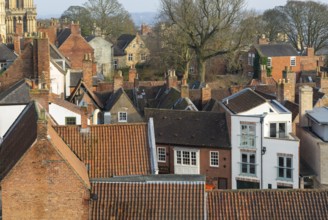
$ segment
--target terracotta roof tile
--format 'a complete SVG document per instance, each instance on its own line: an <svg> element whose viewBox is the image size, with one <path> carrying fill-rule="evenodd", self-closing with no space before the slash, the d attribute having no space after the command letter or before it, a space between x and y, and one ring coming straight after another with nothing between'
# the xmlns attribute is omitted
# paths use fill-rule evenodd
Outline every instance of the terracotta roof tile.
<svg viewBox="0 0 328 220"><path fill-rule="evenodd" d="M204 183L192 182L128 182L122 183L116 182L92 182L92 193L97 194L98 198L97 200L91 203L91 219L143 219L148 220L166 219L197 220L204 219L204 195L205 187Z"/></svg>
<svg viewBox="0 0 328 220"><path fill-rule="evenodd" d="M148 126L146 123L130 124L100 125L90 126L89 129L90 129L89 133L80 133L80 126L56 126L55 129L72 150L84 163L89 165L89 176L92 178L108 178L113 176L138 175L151 174L151 169L150 152L148 142L148 136L147 132Z"/></svg>
<svg viewBox="0 0 328 220"><path fill-rule="evenodd" d="M207 196L208 220L225 219L252 220L256 219L260 220L265 219L282 219L286 220L303 219L328 219L328 191L318 190L256 190L254 191L249 190L245 191L210 191Z"/></svg>

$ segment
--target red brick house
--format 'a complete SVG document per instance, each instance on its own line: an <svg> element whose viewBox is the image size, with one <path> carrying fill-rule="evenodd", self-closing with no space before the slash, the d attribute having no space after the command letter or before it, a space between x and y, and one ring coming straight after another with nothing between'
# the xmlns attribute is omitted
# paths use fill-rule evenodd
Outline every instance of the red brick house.
<svg viewBox="0 0 328 220"><path fill-rule="evenodd" d="M153 118L154 122L159 172L163 174L198 174L206 176L206 183L212 185L220 189L227 189L231 188L231 150L229 141L229 137L225 114L221 113L190 111L155 109L149 109L145 108L145 118Z"/></svg>
<svg viewBox="0 0 328 220"><path fill-rule="evenodd" d="M305 71L316 70L317 64L319 57L315 56L313 48L308 48L305 55L300 55L297 51L292 45L288 44L257 44L252 47L248 52L247 57L247 63L244 64L244 71L253 72L259 76L261 70L260 66L265 64L268 76L272 76L275 81L283 78L282 74L286 67L289 67L292 71L296 72L298 78L301 71Z"/></svg>
<svg viewBox="0 0 328 220"><path fill-rule="evenodd" d="M85 54L91 54L92 60L94 56L94 50L82 36L81 37L80 30L80 25L77 23L72 23L70 27L71 28L66 28L60 31L57 36L56 45L61 53L71 62L71 68L77 70L82 70L83 65L82 62L84 60ZM96 72L96 65L94 65L94 71L92 72Z"/></svg>
<svg viewBox="0 0 328 220"><path fill-rule="evenodd" d="M46 114L44 110L37 107L38 104L31 102L25 109L9 130L5 136L1 146L0 157L0 168L2 196L2 217L5 219L88 219L89 215L90 183L86 168L82 162L78 159L48 123Z"/></svg>

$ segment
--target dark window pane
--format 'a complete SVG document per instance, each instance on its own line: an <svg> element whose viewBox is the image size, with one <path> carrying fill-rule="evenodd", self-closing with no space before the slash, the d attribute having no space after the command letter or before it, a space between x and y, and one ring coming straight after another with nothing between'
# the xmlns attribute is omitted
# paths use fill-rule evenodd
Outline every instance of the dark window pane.
<svg viewBox="0 0 328 220"><path fill-rule="evenodd" d="M279 177L284 177L284 168L280 168L278 169L279 171Z"/></svg>
<svg viewBox="0 0 328 220"><path fill-rule="evenodd" d="M286 178L292 178L292 170L290 169L286 169L287 173L286 171Z"/></svg>
<svg viewBox="0 0 328 220"><path fill-rule="evenodd" d="M255 154L251 154L250 157L250 163L255 163Z"/></svg>
<svg viewBox="0 0 328 220"><path fill-rule="evenodd" d="M279 123L279 137L285 137L285 133L286 129L285 128L286 124L284 123Z"/></svg>
<svg viewBox="0 0 328 220"><path fill-rule="evenodd" d="M242 162L246 163L247 161L247 154L242 154Z"/></svg>
<svg viewBox="0 0 328 220"><path fill-rule="evenodd" d="M284 158L283 157L279 157L279 167L284 167Z"/></svg>
<svg viewBox="0 0 328 220"><path fill-rule="evenodd" d="M274 123L270 123L270 137L276 137L276 124Z"/></svg>
<svg viewBox="0 0 328 220"><path fill-rule="evenodd" d="M247 173L247 166L249 165L243 164L242 165L242 173Z"/></svg>
<svg viewBox="0 0 328 220"><path fill-rule="evenodd" d="M249 165L250 167L250 172L251 174L255 174L256 173L255 168L256 170L256 166L254 165Z"/></svg>
<svg viewBox="0 0 328 220"><path fill-rule="evenodd" d="M292 168L292 158L286 158L287 162L286 160L287 164L286 167Z"/></svg>

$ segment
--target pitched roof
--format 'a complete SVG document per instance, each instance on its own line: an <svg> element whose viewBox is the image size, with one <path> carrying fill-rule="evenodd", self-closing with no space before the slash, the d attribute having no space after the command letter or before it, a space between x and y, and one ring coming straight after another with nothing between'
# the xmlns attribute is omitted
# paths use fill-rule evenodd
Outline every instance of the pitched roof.
<svg viewBox="0 0 328 220"><path fill-rule="evenodd" d="M290 56L299 56L298 52L297 51L292 45L288 44L268 44L264 45L255 45L255 47L260 54L262 56L271 57Z"/></svg>
<svg viewBox="0 0 328 220"><path fill-rule="evenodd" d="M38 118L34 102L30 102L25 108L4 136L3 141L0 148L0 180L2 180L29 148L33 143L36 139L37 133L37 118Z"/></svg>
<svg viewBox="0 0 328 220"><path fill-rule="evenodd" d="M116 45L121 49L124 50L133 40L136 36L137 35L123 34L117 39L117 41Z"/></svg>
<svg viewBox="0 0 328 220"><path fill-rule="evenodd" d="M91 98L93 102L97 107L98 108L102 109L104 106L103 104L96 94L89 88L87 86L82 80L81 78L79 82L80 83L78 83L68 99L71 103L76 95L77 97L78 91L82 89L84 93L81 95L87 95Z"/></svg>
<svg viewBox="0 0 328 220"><path fill-rule="evenodd" d="M328 219L328 191L320 190L246 190L238 191L209 191L207 197L208 219L228 219L250 220L257 219L282 219L286 220L303 219Z"/></svg>
<svg viewBox="0 0 328 220"><path fill-rule="evenodd" d="M71 34L71 30L70 28L66 28L64 29L59 32L58 31L57 40L57 45L55 45L59 48L67 39Z"/></svg>
<svg viewBox="0 0 328 220"><path fill-rule="evenodd" d="M2 43L0 43L0 61L12 61L16 59L17 57L17 55L4 44Z"/></svg>
<svg viewBox="0 0 328 220"><path fill-rule="evenodd" d="M30 102L29 89L30 91L29 85L27 84L25 79L23 79L21 80L9 88L1 93L0 94L0 104L26 104Z"/></svg>
<svg viewBox="0 0 328 220"><path fill-rule="evenodd" d="M141 123L137 124L126 124L104 125L95 125L89 127L89 133L80 133L80 126L54 126L55 129L65 142L69 145L72 150L85 164L89 164L89 176L92 178L108 178L113 176L132 175L138 175L151 174L151 169L150 152L148 140L148 125L145 123Z"/></svg>
<svg viewBox="0 0 328 220"><path fill-rule="evenodd" d="M157 143L168 144L178 144L183 146L214 147L223 147L225 148L230 147L229 138L225 114L221 113L190 111L169 110L159 109L149 109L145 108L145 117L148 118L152 117L154 121L155 133L155 139Z"/></svg>
<svg viewBox="0 0 328 220"><path fill-rule="evenodd" d="M224 105L230 110L234 113L239 113L247 111L262 104L266 103L266 99L259 95L249 88L246 88L233 95L226 98L222 100L222 104Z"/></svg>
<svg viewBox="0 0 328 220"><path fill-rule="evenodd" d="M197 220L205 218L205 191L204 176L202 181L191 181L187 174L181 177L181 181L177 181L173 174L163 178L162 175L157 175L150 181L135 181L133 176L129 178L133 181L120 181L120 179L115 182L116 178L112 178L113 181L109 182L98 180L92 182L92 193L96 194L98 199L91 202L91 218L95 220L100 219L150 219L154 220L165 219L184 219Z"/></svg>
<svg viewBox="0 0 328 220"><path fill-rule="evenodd" d="M121 88L116 91L117 92L112 93L110 97L106 101L104 109L107 111L110 111L111 109L119 99L121 96L125 94L126 95L128 99L130 99L125 93L123 89Z"/></svg>
<svg viewBox="0 0 328 220"><path fill-rule="evenodd" d="M82 71L71 71L70 74L70 87L76 87L79 83L82 78L83 74Z"/></svg>
<svg viewBox="0 0 328 220"><path fill-rule="evenodd" d="M159 99L158 108L167 109L171 109L173 108L175 103L179 100L181 96L180 91L175 88L170 88L170 89L165 91L161 96Z"/></svg>
<svg viewBox="0 0 328 220"><path fill-rule="evenodd" d="M292 114L292 120L293 122L298 115L299 113L299 105L293 102L291 102L287 100L288 101L284 101L283 106L289 110Z"/></svg>

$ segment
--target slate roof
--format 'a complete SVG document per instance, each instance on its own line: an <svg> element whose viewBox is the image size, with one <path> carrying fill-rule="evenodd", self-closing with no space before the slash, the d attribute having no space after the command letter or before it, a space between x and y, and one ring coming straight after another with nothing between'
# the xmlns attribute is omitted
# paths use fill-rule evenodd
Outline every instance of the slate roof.
<svg viewBox="0 0 328 220"><path fill-rule="evenodd" d="M104 109L106 111L110 111L111 109L123 94L125 93L123 89L121 88L116 91L117 92L112 93L108 100L106 100L106 101Z"/></svg>
<svg viewBox="0 0 328 220"><path fill-rule="evenodd" d="M154 119L155 136L156 143L167 144L175 144L183 146L212 147L230 148L229 137L225 114L221 113L190 111L169 110L159 109L149 109L145 108L145 116L147 119L151 117Z"/></svg>
<svg viewBox="0 0 328 220"><path fill-rule="evenodd" d="M0 94L0 104L26 104L30 102L30 98L29 93L30 88L28 84L26 83L25 79L23 79L21 80L9 88L1 93Z"/></svg>
<svg viewBox="0 0 328 220"><path fill-rule="evenodd" d="M71 34L71 30L70 28L66 28L62 30L58 33L57 38L57 45L55 45L59 48L67 39Z"/></svg>
<svg viewBox="0 0 328 220"><path fill-rule="evenodd" d="M144 175L151 174L151 170L150 151L148 141L148 125L145 123L134 124L97 125L89 126L89 133L80 133L80 126L55 126L55 129L65 142L69 145L71 149L84 163L89 165L89 174L90 178L109 178L113 176L138 175Z"/></svg>
<svg viewBox="0 0 328 220"><path fill-rule="evenodd" d="M328 219L328 191L320 190L246 190L241 190L237 191L210 191L207 195L207 202L208 212L207 216L209 220L215 220L219 219L234 220L236 219L241 220L284 219L284 220L305 219L314 219L318 220L323 219Z"/></svg>
<svg viewBox="0 0 328 220"><path fill-rule="evenodd" d="M136 36L137 35L123 34L117 39L117 45L120 49L124 50L133 40Z"/></svg>
<svg viewBox="0 0 328 220"><path fill-rule="evenodd" d="M226 98L227 99L222 100L222 104L225 106L234 113L236 114L250 110L253 108L265 103L266 99L259 95L249 88L246 88L233 95Z"/></svg>
<svg viewBox="0 0 328 220"><path fill-rule="evenodd" d="M0 61L12 61L16 59L17 57L17 55L4 44L2 43L0 43Z"/></svg>
<svg viewBox="0 0 328 220"><path fill-rule="evenodd" d="M102 180L92 181L92 193L96 194L98 199L91 202L91 219L97 220L108 219L142 219L149 220L172 219L181 219L196 220L205 219L205 189L204 176L202 181L194 181L190 180L189 176L185 174L185 180L177 181L172 175L168 175L167 180L160 175L156 175L152 181L135 181L133 176L130 178L132 182L127 181L123 182L119 180L115 181L116 178L112 178L113 181L109 182Z"/></svg>
<svg viewBox="0 0 328 220"><path fill-rule="evenodd" d="M56 60L61 59L65 61L65 66L67 70L68 67L69 69L71 64L64 55L61 54L61 53L53 44L49 43L50 49L50 55L51 59L59 65ZM59 66L62 67L62 65Z"/></svg>
<svg viewBox="0 0 328 220"><path fill-rule="evenodd" d="M289 110L292 114L292 121L296 120L295 119L299 114L299 105L293 102L291 102L287 100L288 101L284 101L283 106Z"/></svg>
<svg viewBox="0 0 328 220"><path fill-rule="evenodd" d="M82 71L71 71L70 74L70 87L76 87L79 83L82 78L83 74Z"/></svg>
<svg viewBox="0 0 328 220"><path fill-rule="evenodd" d="M288 44L267 44L265 45L255 45L255 47L261 56L270 57L293 56L299 56L298 52L297 51L292 45Z"/></svg>
<svg viewBox="0 0 328 220"><path fill-rule="evenodd" d="M0 180L2 180L7 174L15 165L33 143L36 139L37 133L37 118L38 118L34 102L30 102L24 109L22 112L12 125L4 136L3 141L0 148Z"/></svg>

